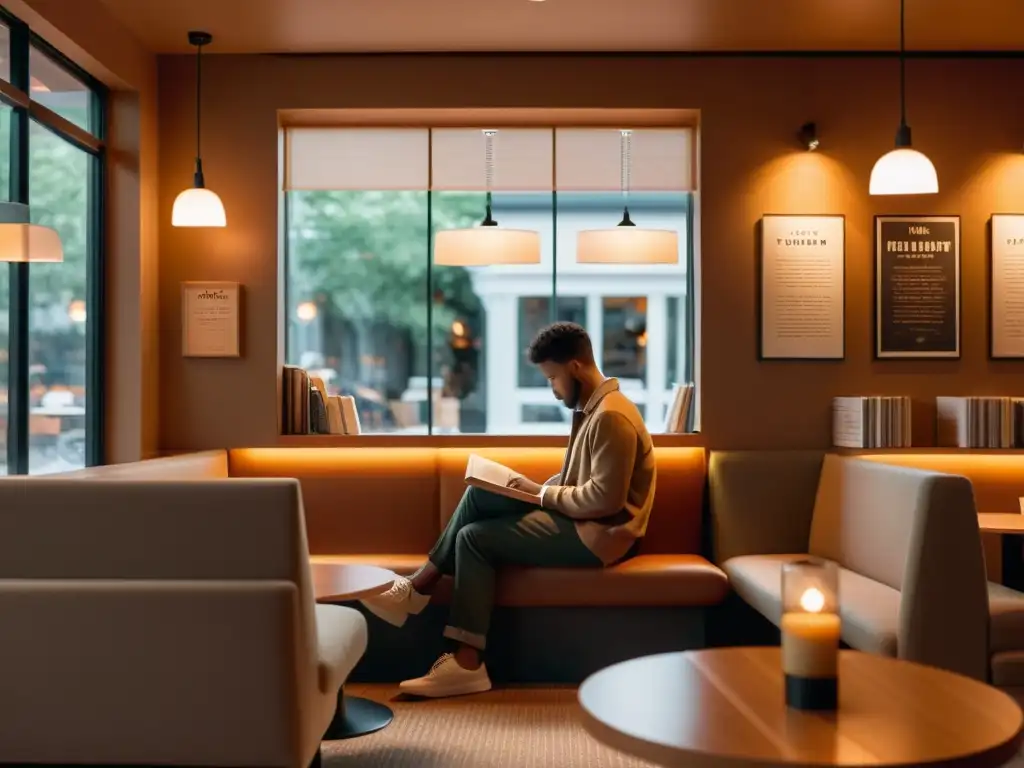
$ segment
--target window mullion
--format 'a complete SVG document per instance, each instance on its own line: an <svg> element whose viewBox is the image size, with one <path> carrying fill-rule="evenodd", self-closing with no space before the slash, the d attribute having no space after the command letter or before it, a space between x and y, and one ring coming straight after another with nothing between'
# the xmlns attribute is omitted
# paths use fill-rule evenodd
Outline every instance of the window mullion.
<svg viewBox="0 0 1024 768"><path fill-rule="evenodd" d="M8 474L27 474L29 453L29 410L30 406L29 379L29 315L30 307L29 284L29 263L11 263L9 285L9 314L7 456ZM29 113L24 107L15 107L11 113L10 162L10 201L29 204ZM20 22L10 23L11 85L25 93L30 91L29 60L29 32L27 26Z"/></svg>

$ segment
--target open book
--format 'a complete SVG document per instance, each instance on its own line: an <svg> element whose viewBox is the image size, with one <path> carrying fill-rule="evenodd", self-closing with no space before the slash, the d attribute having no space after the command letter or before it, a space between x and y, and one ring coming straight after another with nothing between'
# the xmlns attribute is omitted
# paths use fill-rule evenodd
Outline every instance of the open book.
<svg viewBox="0 0 1024 768"><path fill-rule="evenodd" d="M467 463L465 478L467 484L479 488L540 507L541 499L539 495L526 492L508 487L509 482L515 478L524 476L498 463L475 454L471 454Z"/></svg>

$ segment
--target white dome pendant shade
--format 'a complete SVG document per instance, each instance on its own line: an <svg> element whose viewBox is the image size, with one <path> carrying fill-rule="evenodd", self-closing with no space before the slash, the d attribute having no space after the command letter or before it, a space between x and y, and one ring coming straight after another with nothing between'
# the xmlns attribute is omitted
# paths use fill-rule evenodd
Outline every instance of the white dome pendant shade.
<svg viewBox="0 0 1024 768"><path fill-rule="evenodd" d="M905 0L900 0L900 98L901 120L895 139L895 148L878 159L872 169L869 184L869 195L909 195L938 193L939 189L936 168L927 156L912 148L911 130L906 121L905 76Z"/></svg>
<svg viewBox="0 0 1024 768"><path fill-rule="evenodd" d="M175 199L172 211L172 227L226 227L226 214L224 206L218 195L205 187L200 147L201 125L201 49L212 41L212 37L208 32L192 31L188 33L189 43L197 48L196 119L196 141L197 145L193 187L182 191Z"/></svg>
<svg viewBox="0 0 1024 768"><path fill-rule="evenodd" d="M625 202L622 221L614 228L582 231L577 235L576 262L580 264L616 264L633 265L676 264L679 260L678 232L671 230L638 228L629 216L628 199L632 166L631 157L631 142L632 130L621 130L620 148L621 188Z"/></svg>
<svg viewBox="0 0 1024 768"><path fill-rule="evenodd" d="M905 195L938 193L939 189L936 168L927 156L911 147L910 128L902 124L897 133L896 148L890 151L877 160L872 170L869 185L869 195Z"/></svg>
<svg viewBox="0 0 1024 768"><path fill-rule="evenodd" d="M618 226L609 229L580 231L577 239L576 262L582 264L677 264L679 259L678 233L673 230L663 230L639 228L632 221L626 208L623 220Z"/></svg>
<svg viewBox="0 0 1024 768"><path fill-rule="evenodd" d="M182 191L175 199L172 212L172 225L176 227L226 227L226 213L222 202L216 193L204 187L197 186Z"/></svg>
<svg viewBox="0 0 1024 768"><path fill-rule="evenodd" d="M486 207L484 220L476 227L438 231L434 236L433 263L438 266L474 267L504 265L529 265L541 263L541 243L539 231L500 228L492 213L493 159L493 140L497 130L484 129L485 147Z"/></svg>
<svg viewBox="0 0 1024 768"><path fill-rule="evenodd" d="M53 228L31 223L29 219L29 208L23 203L0 203L0 262L17 263L63 263L63 248L59 233Z"/></svg>

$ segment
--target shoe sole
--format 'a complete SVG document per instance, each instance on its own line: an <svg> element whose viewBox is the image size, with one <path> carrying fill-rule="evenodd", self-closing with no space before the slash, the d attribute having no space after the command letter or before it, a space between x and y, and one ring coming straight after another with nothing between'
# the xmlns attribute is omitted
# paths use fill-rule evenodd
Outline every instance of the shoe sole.
<svg viewBox="0 0 1024 768"><path fill-rule="evenodd" d="M407 687L400 684L398 690L402 693L422 698L449 698L467 695L483 693L491 690L492 686L490 680L480 682L476 682L471 685L461 686L454 688L445 689L434 686L418 690L414 687Z"/></svg>
<svg viewBox="0 0 1024 768"><path fill-rule="evenodd" d="M405 624L408 617L408 612L397 610L391 610L375 605L369 601L360 601L361 605L369 612L392 626L401 627Z"/></svg>
<svg viewBox="0 0 1024 768"><path fill-rule="evenodd" d="M418 595L414 594L406 604L404 609L391 609L374 603L372 599L359 601L365 609L382 620L396 627L403 627L410 614L419 615L430 601L430 595Z"/></svg>

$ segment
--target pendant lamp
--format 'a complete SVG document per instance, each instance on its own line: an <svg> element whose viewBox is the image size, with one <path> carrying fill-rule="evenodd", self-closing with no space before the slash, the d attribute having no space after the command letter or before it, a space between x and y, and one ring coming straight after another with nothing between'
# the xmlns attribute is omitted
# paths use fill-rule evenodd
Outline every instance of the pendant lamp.
<svg viewBox="0 0 1024 768"><path fill-rule="evenodd" d="M495 129L483 130L485 149L486 207L484 220L477 227L438 231L434 240L434 264L440 266L459 266L466 267L500 265L516 265L539 264L541 260L541 248L540 235L537 231L500 228L492 213L493 160Z"/></svg>
<svg viewBox="0 0 1024 768"><path fill-rule="evenodd" d="M57 231L53 228L31 223L29 219L29 207L24 203L0 203L0 262L35 263L63 263L63 252L61 239Z"/></svg>
<svg viewBox="0 0 1024 768"><path fill-rule="evenodd" d="M875 164L870 175L869 194L874 195L894 195L933 194L939 191L937 174L934 166L927 156L912 148L911 130L906 121L905 76L905 0L900 0L900 98L901 120L895 139L895 149L885 154Z"/></svg>
<svg viewBox="0 0 1024 768"><path fill-rule="evenodd" d="M576 261L583 264L678 264L678 232L671 230L639 228L631 219L628 208L628 200L631 177L631 130L622 130L620 141L620 181L624 202L623 220L614 228L581 231L577 238Z"/></svg>
<svg viewBox="0 0 1024 768"><path fill-rule="evenodd" d="M172 225L176 227L226 227L226 213L222 202L216 193L206 188L202 165L200 140L201 134L201 58L202 48L213 40L209 33L191 30L188 34L189 43L196 47L197 63L196 96L196 155L193 187L182 191L175 200L172 213Z"/></svg>

